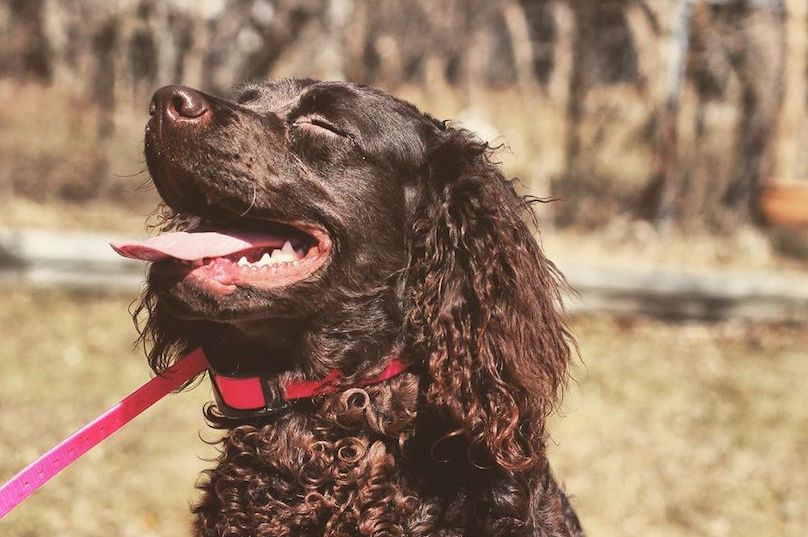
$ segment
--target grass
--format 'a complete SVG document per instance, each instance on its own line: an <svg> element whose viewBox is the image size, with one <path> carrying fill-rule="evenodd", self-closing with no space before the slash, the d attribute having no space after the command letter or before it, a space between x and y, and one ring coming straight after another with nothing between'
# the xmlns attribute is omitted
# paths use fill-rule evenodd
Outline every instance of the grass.
<svg viewBox="0 0 808 537"><path fill-rule="evenodd" d="M557 445L552 454L557 471L577 498L577 504L592 535L718 536L803 535L808 524L808 474L802 471L808 460L808 392L803 388L808 365L804 351L808 338L804 328L766 327L741 324L668 324L652 321L622 321L611 319L584 319L576 323L587 367L576 372L578 382L567 393L564 416L551 427Z"/></svg>
<svg viewBox="0 0 808 537"><path fill-rule="evenodd" d="M0 373L3 389L0 398L0 445L0 475L5 478L145 381L149 375L142 355L132 350L133 328L126 310L132 296L81 296L48 291L34 292L4 290L4 302L0 310L0 336L4 342L0 355ZM200 409L208 395L202 387L188 393L168 397L64 472L1 522L3 536L34 537L57 534L62 536L133 535L141 536L182 534L189 521L188 504L193 496L193 481L205 464L199 458L216 454L197 438L203 428Z"/></svg>
<svg viewBox="0 0 808 537"><path fill-rule="evenodd" d="M584 362L574 369L576 380L567 391L562 416L553 419L551 457L558 477L565 483L590 535L716 536L803 535L808 522L808 390L804 389L808 335L803 328L736 324L671 324L655 321L600 317L575 319ZM0 480L11 476L17 469L140 384L149 376L142 356L130 347L134 334L127 312L130 295L78 295L62 292L6 288L0 314L0 376L3 388L0 392ZM169 397L49 483L0 523L4 537L129 535L147 536L188 534L188 505L194 496L193 483L215 450L199 440L216 436L204 426L199 409L210 396L207 384L189 392Z"/></svg>

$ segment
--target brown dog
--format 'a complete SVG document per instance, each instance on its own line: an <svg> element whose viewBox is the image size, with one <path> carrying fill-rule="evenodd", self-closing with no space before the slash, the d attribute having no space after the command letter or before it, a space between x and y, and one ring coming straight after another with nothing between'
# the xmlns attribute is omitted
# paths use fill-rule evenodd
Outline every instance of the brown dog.
<svg viewBox="0 0 808 537"><path fill-rule="evenodd" d="M208 420L225 431L220 462L202 482L203 498L195 508L198 536L399 535L416 536L582 536L578 520L552 476L545 453L545 421L566 378L572 340L558 307L559 276L532 236L530 207L491 160L489 147L464 130L455 129L378 90L349 83L285 80L245 86L233 102L181 87L166 87L155 93L146 134L146 154L150 173L167 206L165 232L175 232L142 245L136 256L154 261L140 312L148 315L143 333L152 366L159 372L185 351L202 345L217 376L217 404L207 408Z"/></svg>

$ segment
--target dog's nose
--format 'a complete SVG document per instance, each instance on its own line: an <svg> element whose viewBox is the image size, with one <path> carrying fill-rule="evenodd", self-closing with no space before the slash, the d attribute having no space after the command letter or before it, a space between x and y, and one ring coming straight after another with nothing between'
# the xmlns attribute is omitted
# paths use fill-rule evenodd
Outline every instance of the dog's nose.
<svg viewBox="0 0 808 537"><path fill-rule="evenodd" d="M154 117L157 114L161 114L164 120L175 122L202 122L210 113L210 107L208 101L200 92L184 86L166 86L156 91L152 99L149 110L150 116Z"/></svg>

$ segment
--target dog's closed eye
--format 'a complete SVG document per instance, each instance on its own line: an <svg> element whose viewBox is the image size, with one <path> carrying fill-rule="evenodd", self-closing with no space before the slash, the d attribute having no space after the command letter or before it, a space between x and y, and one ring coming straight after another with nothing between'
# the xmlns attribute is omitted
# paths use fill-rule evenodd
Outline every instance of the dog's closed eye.
<svg viewBox="0 0 808 537"><path fill-rule="evenodd" d="M308 115L295 119L292 123L292 128L297 128L304 129L311 132L352 139L352 135L347 131L335 125L321 116L317 115Z"/></svg>

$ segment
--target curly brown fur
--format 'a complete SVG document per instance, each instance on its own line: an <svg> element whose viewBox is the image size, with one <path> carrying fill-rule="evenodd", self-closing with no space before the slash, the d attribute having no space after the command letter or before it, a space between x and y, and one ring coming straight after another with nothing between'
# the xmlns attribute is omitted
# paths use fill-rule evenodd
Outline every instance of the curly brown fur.
<svg viewBox="0 0 808 537"><path fill-rule="evenodd" d="M159 372L188 350L201 345L218 369L245 370L273 378L319 378L335 368L345 372L345 386L333 395L300 401L268 417L233 420L209 405L205 414L212 425L224 430L218 463L201 479L202 498L194 508L196 535L210 537L340 535L397 536L583 536L569 501L553 479L545 453L545 419L555 407L566 377L573 342L558 301L561 278L533 237L531 208L491 160L492 150L467 131L452 128L377 90L345 83L279 81L244 87L237 103L205 95L213 112L212 124L192 138L175 134L146 137L150 171L167 203L164 229L191 230L230 226L248 214L285 222L299 213L327 228L336 245L330 264L314 278L282 290L241 289L234 295L218 298L155 270L136 314L151 365ZM384 383L352 389L353 379L379 372L392 348L411 366L407 372ZM311 113L324 114L337 134L296 130L295 119ZM196 201L195 191L213 192L224 201L216 208Z"/></svg>
<svg viewBox="0 0 808 537"><path fill-rule="evenodd" d="M409 319L414 346L427 352L430 382L426 392L426 401L447 411L462 426L456 430L470 437L472 453L493 457L493 462L508 470L525 470L538 463L543 443L543 420L552 409L570 357L570 336L556 308L559 300L557 274L553 265L544 258L524 219L533 216L526 201L515 193L513 186L490 160L489 148L463 131L448 130L428 157L430 178L421 196L410 247L411 265L407 281L414 300Z"/></svg>

